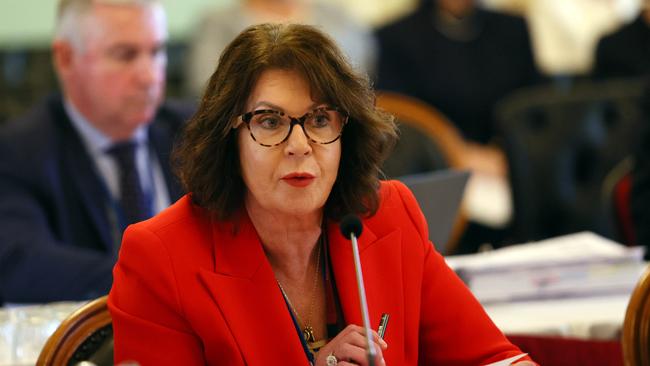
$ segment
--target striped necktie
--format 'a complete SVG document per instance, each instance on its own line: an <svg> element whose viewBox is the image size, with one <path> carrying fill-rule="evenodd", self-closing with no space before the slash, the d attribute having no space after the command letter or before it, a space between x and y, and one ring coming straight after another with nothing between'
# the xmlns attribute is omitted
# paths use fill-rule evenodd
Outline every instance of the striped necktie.
<svg viewBox="0 0 650 366"><path fill-rule="evenodd" d="M115 144L106 151L114 158L118 168L120 195L120 204L124 219L123 226L147 219L152 216L152 212L150 199L143 189L139 174L136 165L136 160L135 153L137 149L137 144L132 141L128 141Z"/></svg>

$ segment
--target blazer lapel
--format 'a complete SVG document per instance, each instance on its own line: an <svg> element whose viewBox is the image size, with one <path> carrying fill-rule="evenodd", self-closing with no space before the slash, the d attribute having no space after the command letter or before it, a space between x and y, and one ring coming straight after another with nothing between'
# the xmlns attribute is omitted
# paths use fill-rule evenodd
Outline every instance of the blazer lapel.
<svg viewBox="0 0 650 366"><path fill-rule="evenodd" d="M113 211L107 189L104 183L98 176L94 163L82 143L81 139L73 127L59 100L54 107L54 114L60 116L56 120L61 121L59 125L63 138L60 140L65 142L59 147L62 151L62 163L67 176L71 179L76 188L101 239L101 245L105 248L113 248L119 245L121 238L116 217L110 215Z"/></svg>
<svg viewBox="0 0 650 366"><path fill-rule="evenodd" d="M281 360L286 364L297 365L308 365L308 361L303 349L289 312L256 232L247 215L243 214L236 224L227 223L213 225L214 247L214 273L204 269L200 273L200 277L228 324L240 348L246 363L248 366L274 364Z"/></svg>
<svg viewBox="0 0 650 366"><path fill-rule="evenodd" d="M362 234L358 240L361 264L369 312L371 329L377 331L380 318L383 313L388 313L391 318L385 336L389 347L384 354L387 364L401 364L405 361L396 358L404 354L405 340L403 335L404 323L404 290L402 281L401 230L396 230L379 237L364 225ZM331 222L328 226L328 233L330 256L339 297L346 323L363 326L351 242L342 236L336 223Z"/></svg>

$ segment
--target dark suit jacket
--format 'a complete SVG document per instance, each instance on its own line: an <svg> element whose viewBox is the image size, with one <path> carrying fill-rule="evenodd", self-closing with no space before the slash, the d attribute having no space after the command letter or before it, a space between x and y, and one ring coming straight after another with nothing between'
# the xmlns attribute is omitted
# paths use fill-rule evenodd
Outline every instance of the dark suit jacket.
<svg viewBox="0 0 650 366"><path fill-rule="evenodd" d="M60 300L81 300L107 294L112 282L111 270L115 262L121 233L118 228L113 204L107 190L81 140L66 114L60 97L50 97L24 117L5 125L0 131L0 302L42 302ZM149 129L149 141L161 164L171 199L176 200L181 194L181 189L172 176L168 162L173 139L190 113L189 109L176 105L164 104Z"/></svg>
<svg viewBox="0 0 650 366"><path fill-rule="evenodd" d="M602 38L598 43L596 51L595 64L593 72L596 78L624 77L637 76L650 74L650 28L639 15L635 21L624 26L615 32Z"/></svg>
<svg viewBox="0 0 650 366"><path fill-rule="evenodd" d="M430 5L424 5L416 12L378 30L379 54L377 85L378 89L391 90L416 97L437 108L458 126L467 139L486 144L493 136L493 108L495 103L513 90L537 82L538 76L534 62L527 25L522 18L476 9L475 16L476 38L468 41L453 40L442 34L433 24L434 12Z"/></svg>
<svg viewBox="0 0 650 366"><path fill-rule="evenodd" d="M154 218L131 226L127 229L114 273L115 281L108 302L113 321L116 363L133 359L143 365L229 365L234 366L309 365L287 306L255 229L245 211L228 221L216 221L204 210L193 205L187 196ZM380 207L376 215L363 221L363 232L359 239L359 249L372 327L376 330L382 312L390 313L390 320L385 337L389 347L383 354L388 365L480 365L521 354L520 350L511 344L491 321L478 302L435 250L428 238L426 222L412 193L401 182L383 182L380 191ZM336 222L329 221L326 227L329 258L345 324L362 324L350 242L342 236Z"/></svg>

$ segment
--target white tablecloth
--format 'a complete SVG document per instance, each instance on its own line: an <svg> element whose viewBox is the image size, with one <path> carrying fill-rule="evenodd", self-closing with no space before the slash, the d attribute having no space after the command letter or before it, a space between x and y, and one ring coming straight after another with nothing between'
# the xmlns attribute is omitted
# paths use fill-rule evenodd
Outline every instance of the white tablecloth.
<svg viewBox="0 0 650 366"><path fill-rule="evenodd" d="M618 339L625 315L629 295L619 295L615 296L609 296L524 302L493 304L485 306L486 311L498 327L505 333L511 335L515 334L560 336L596 340L613 340Z"/></svg>

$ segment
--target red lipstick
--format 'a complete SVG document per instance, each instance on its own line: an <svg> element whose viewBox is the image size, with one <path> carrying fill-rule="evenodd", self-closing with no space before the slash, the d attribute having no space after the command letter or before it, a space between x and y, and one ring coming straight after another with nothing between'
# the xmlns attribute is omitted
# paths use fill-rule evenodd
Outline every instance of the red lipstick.
<svg viewBox="0 0 650 366"><path fill-rule="evenodd" d="M308 173L290 173L281 178L282 180L292 186L297 187L305 187L312 183L315 177Z"/></svg>

